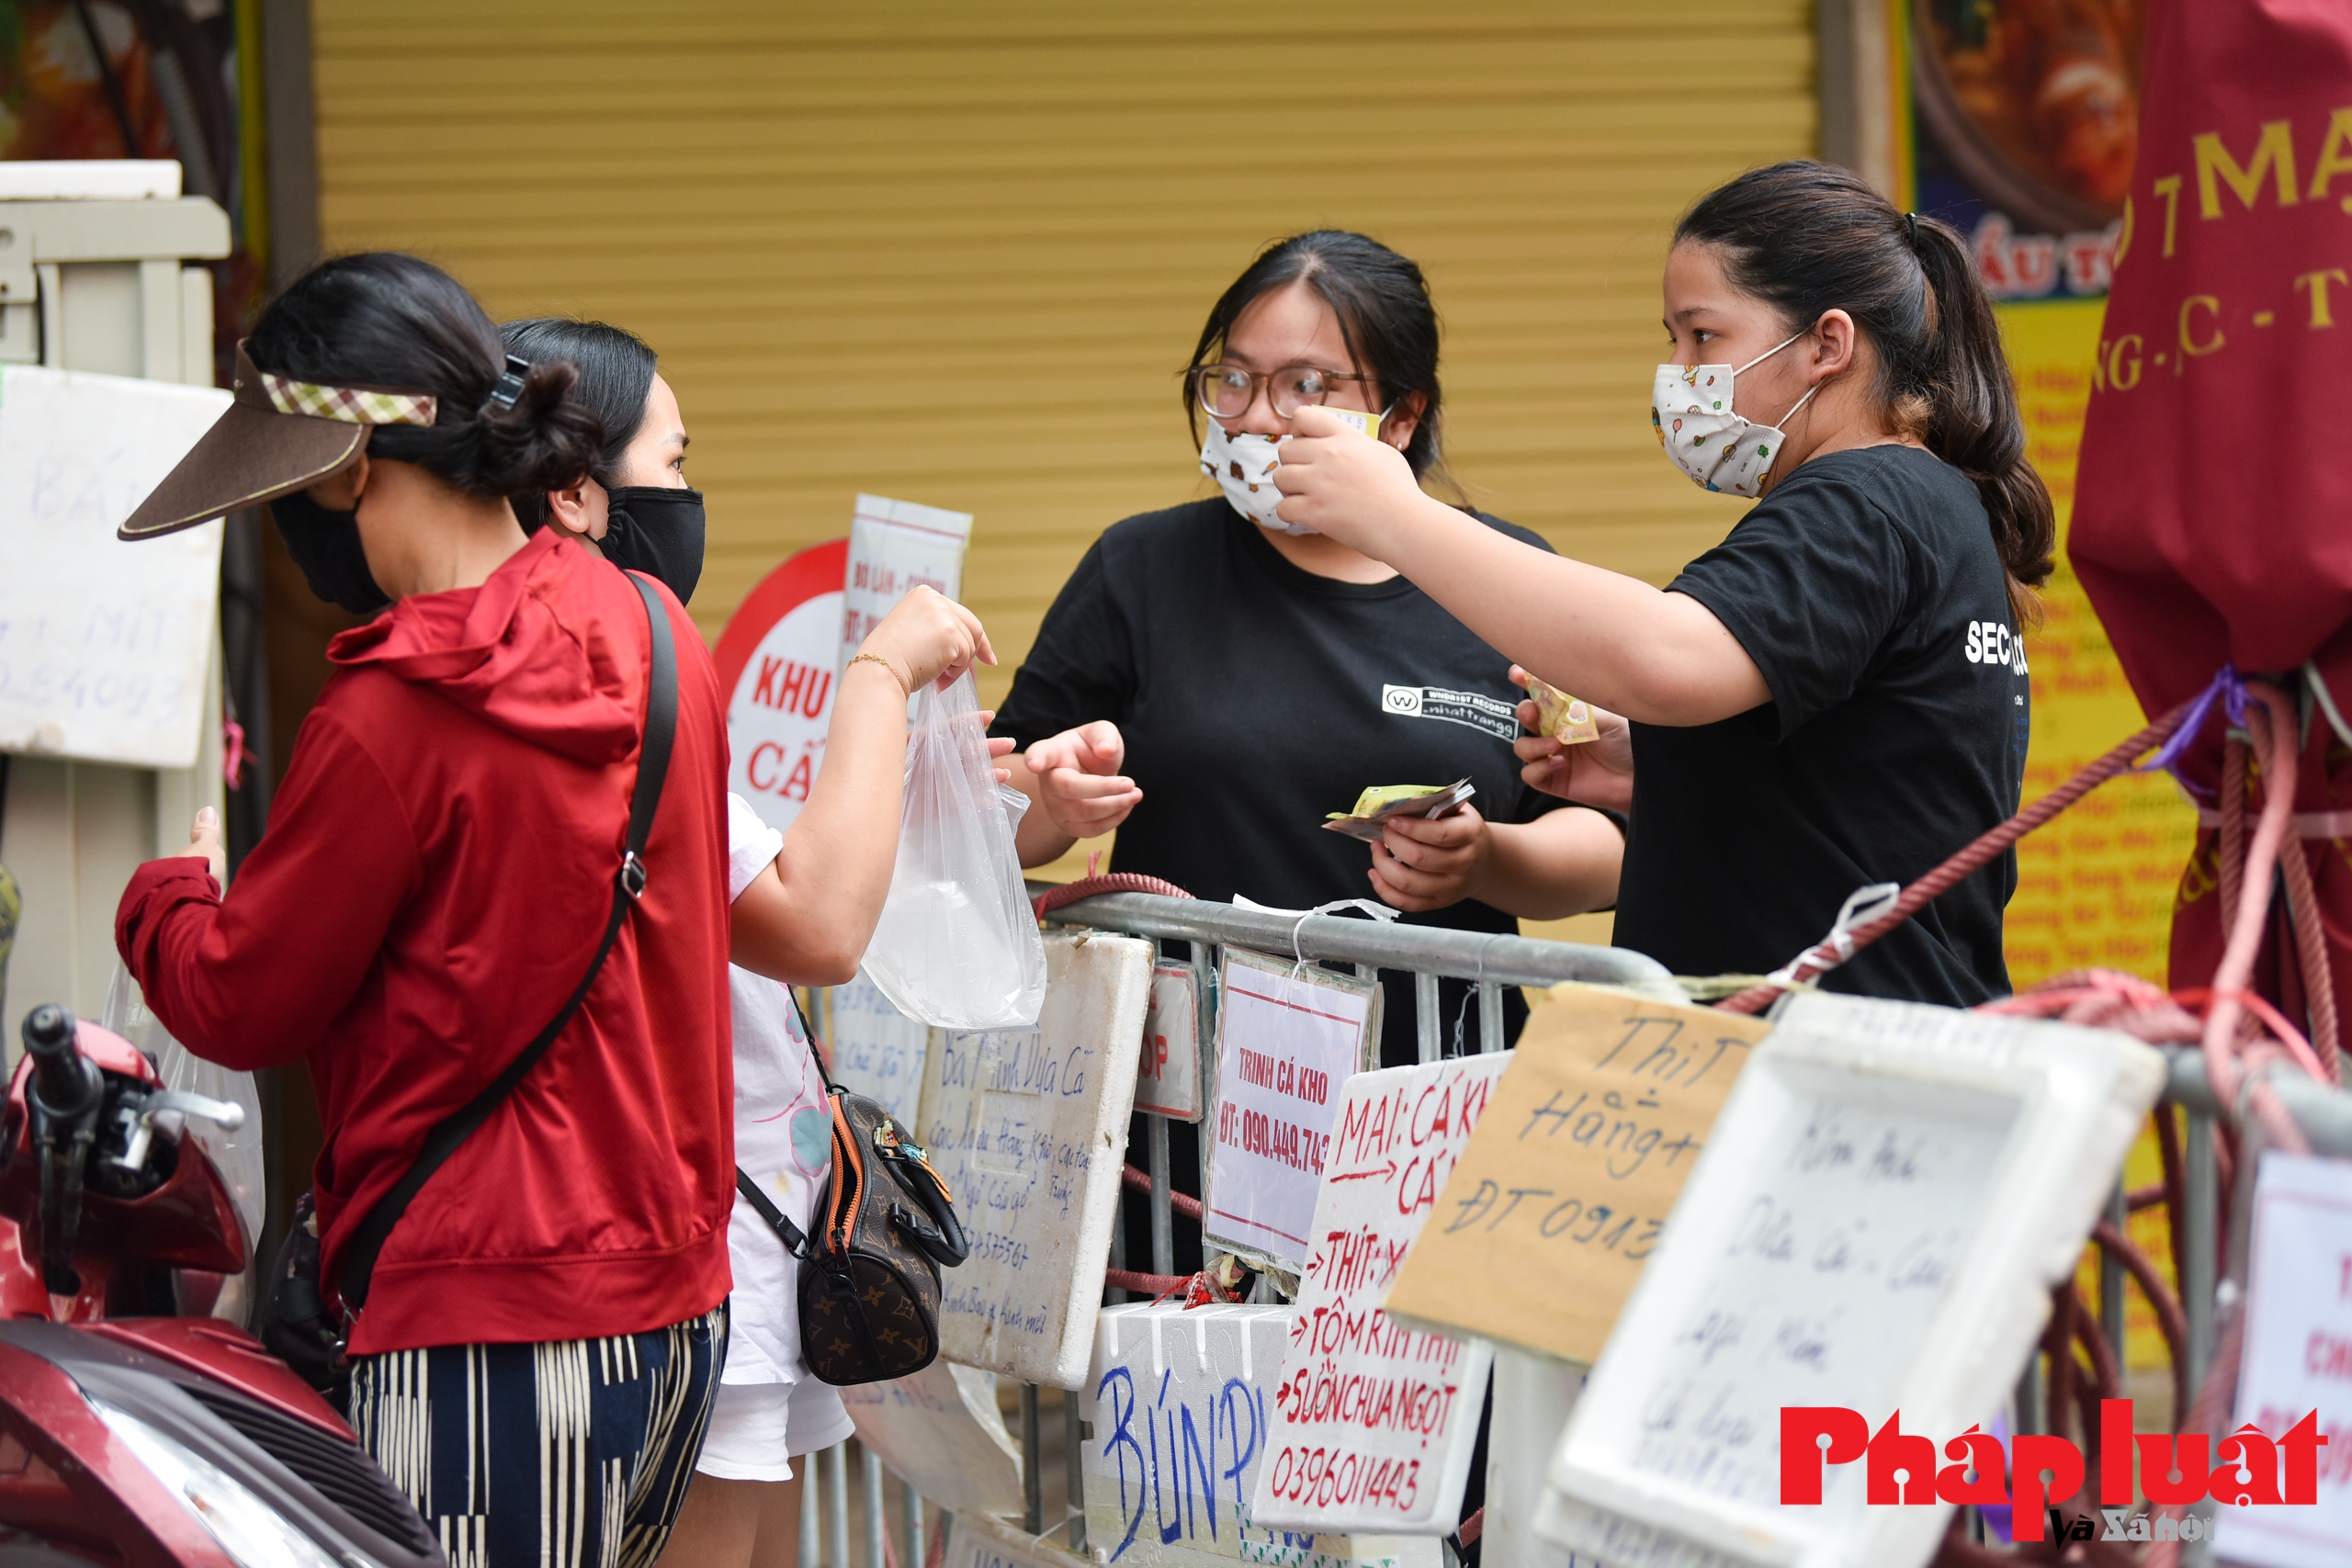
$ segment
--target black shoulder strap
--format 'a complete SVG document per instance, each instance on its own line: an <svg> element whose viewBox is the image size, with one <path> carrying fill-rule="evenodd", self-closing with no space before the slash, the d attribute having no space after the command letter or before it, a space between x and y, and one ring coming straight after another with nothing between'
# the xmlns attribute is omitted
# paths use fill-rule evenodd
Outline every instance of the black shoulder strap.
<svg viewBox="0 0 2352 1568"><path fill-rule="evenodd" d="M346 1309L356 1312L364 1304L377 1260L393 1227L431 1177L491 1115L548 1049L577 1012L615 944L625 916L647 886L643 854L661 796L673 747L678 707L678 684L673 629L658 593L642 575L625 573L643 600L650 630L650 663L645 727L623 856L616 875L612 909L598 947L583 976L551 1021L488 1087L428 1133L415 1164L357 1225L341 1260L339 1285Z"/></svg>
<svg viewBox="0 0 2352 1568"><path fill-rule="evenodd" d="M738 1167L736 1170L736 1181L738 1191L750 1201L764 1221L781 1238L788 1253L798 1259L807 1256L808 1237L773 1201L753 1178Z"/></svg>

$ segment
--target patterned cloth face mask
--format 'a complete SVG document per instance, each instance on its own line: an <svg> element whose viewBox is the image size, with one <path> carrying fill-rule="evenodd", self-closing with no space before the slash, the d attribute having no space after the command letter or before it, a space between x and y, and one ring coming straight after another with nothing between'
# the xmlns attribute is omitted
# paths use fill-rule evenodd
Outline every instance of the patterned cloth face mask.
<svg viewBox="0 0 2352 1568"><path fill-rule="evenodd" d="M1733 410L1734 378L1806 335L1802 331L1744 365L1658 366L1654 381L1652 423L1668 457L1694 482L1705 490L1752 498L1758 495L1785 439L1782 427L1813 398L1820 384L1809 389L1777 425L1759 425Z"/></svg>
<svg viewBox="0 0 2352 1568"><path fill-rule="evenodd" d="M1271 477L1281 462L1280 446L1290 436L1271 437L1252 432L1227 433L1214 416L1206 420L1206 433L1200 457L1201 470L1216 479L1231 505L1263 528L1293 536L1315 535L1318 529L1283 520L1275 510L1283 497ZM1326 406L1326 411L1337 415L1363 434L1374 439L1386 414Z"/></svg>

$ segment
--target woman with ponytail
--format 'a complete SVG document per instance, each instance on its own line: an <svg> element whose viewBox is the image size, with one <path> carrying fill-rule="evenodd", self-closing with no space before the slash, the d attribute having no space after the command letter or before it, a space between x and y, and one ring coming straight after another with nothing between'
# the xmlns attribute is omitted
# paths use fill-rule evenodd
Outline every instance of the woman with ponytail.
<svg viewBox="0 0 2352 1568"><path fill-rule="evenodd" d="M1942 223L1898 211L1849 170L1794 161L1752 171L1703 197L1678 225L1665 270L1663 304L1673 355L1656 375L1651 412L1668 458L1703 489L1760 498L1723 541L1663 590L1485 530L1421 491L1396 453L1307 408L1275 474L1283 518L1319 528L1400 570L1491 644L1538 675L1631 719L1629 747L1521 740L1529 783L1572 799L1631 810L1615 939L1690 975L1769 973L1824 938L1850 895L1872 884L1910 882L2018 808L2030 696L2021 638L2053 562L2054 523L2049 492L2025 458L2024 431L1993 310L1959 236ZM2014 856L2002 857L1824 980L1831 988L1962 1006L2007 992L2001 916L2016 880Z"/></svg>
<svg viewBox="0 0 2352 1568"><path fill-rule="evenodd" d="M524 534L511 502L578 484L603 437L563 358L511 356L481 307L449 276L413 257L377 253L325 262L269 306L239 352L232 407L122 529L138 538L266 501L292 555L322 593L376 618L329 645L335 671L302 727L267 829L223 897L217 821L203 813L186 853L141 867L118 911L118 946L157 1016L195 1054L238 1069L307 1063L325 1134L312 1184L328 1314L348 1341L351 1425L455 1561L497 1567L652 1564L685 1496L724 1357L732 1182L724 709L700 635L668 591L596 560L561 529ZM648 728L658 626L674 650L674 728L636 882L622 872ZM421 1161L429 1138L471 1103L489 1110L437 1165ZM548 1046L503 1093L500 1076L560 1021ZM431 1171L402 1209L385 1200L416 1168ZM377 1209L398 1215L364 1268Z"/></svg>

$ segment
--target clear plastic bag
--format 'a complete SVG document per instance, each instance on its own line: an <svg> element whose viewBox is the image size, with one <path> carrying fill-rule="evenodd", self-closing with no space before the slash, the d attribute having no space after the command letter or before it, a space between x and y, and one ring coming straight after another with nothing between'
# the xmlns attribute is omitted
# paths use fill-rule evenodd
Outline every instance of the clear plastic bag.
<svg viewBox="0 0 2352 1568"><path fill-rule="evenodd" d="M245 1111L242 1126L231 1132L207 1120L190 1119L183 1133L200 1144L220 1173L244 1224L249 1248L260 1238L266 1199L261 1105L254 1075L202 1060L183 1047L146 1007L140 986L118 961L100 1025L155 1057L166 1089L193 1093L238 1105Z"/></svg>
<svg viewBox="0 0 2352 1568"><path fill-rule="evenodd" d="M927 687L916 699L898 854L888 897L863 963L866 974L901 1012L935 1027L960 1030L1017 1028L1035 1023L1047 983L1042 939L1025 893L1014 845L1014 816L996 782L972 675L967 671L944 693Z"/></svg>

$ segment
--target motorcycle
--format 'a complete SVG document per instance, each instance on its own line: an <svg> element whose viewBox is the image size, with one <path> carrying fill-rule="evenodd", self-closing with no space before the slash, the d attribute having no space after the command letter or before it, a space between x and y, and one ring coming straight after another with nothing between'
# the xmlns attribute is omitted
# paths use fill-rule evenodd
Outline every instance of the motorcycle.
<svg viewBox="0 0 2352 1568"><path fill-rule="evenodd" d="M248 1238L228 1186L187 1122L197 1118L232 1132L243 1118L241 1106L167 1088L153 1060L119 1036L51 1005L29 1012L0 1129L0 1568L447 1568L440 1543L328 1403L240 1327L197 1314L248 1261Z"/></svg>

